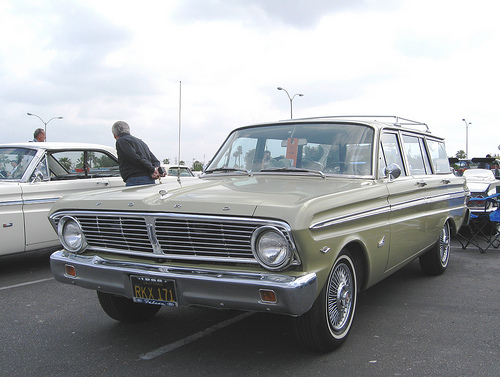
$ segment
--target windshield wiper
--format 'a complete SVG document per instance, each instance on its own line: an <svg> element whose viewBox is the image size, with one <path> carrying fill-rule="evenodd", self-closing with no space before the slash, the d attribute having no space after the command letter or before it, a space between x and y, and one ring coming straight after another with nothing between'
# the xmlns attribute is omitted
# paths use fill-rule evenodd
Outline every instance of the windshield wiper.
<svg viewBox="0 0 500 377"><path fill-rule="evenodd" d="M271 168L261 169L260 172L303 172L319 174L322 178L326 178L326 176L322 171L310 169L301 168L285 167L278 167L276 168Z"/></svg>
<svg viewBox="0 0 500 377"><path fill-rule="evenodd" d="M248 174L248 176L251 176L251 172L247 170L243 169L234 168L222 167L223 168L218 168L207 170L204 173L208 174L206 173L226 172L242 172Z"/></svg>

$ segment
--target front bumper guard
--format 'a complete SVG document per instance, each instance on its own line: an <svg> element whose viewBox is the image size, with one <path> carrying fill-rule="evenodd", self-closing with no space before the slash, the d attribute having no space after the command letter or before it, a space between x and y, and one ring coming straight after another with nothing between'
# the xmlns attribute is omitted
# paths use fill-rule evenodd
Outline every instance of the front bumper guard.
<svg viewBox="0 0 500 377"><path fill-rule="evenodd" d="M197 268L174 267L165 265L159 266L137 262L128 262L106 259L99 256L87 256L70 253L63 249L52 254L50 258L51 269L55 279L63 283L72 284L85 288L123 296L131 299L133 293L130 276L138 275L171 279L175 281L179 305L192 306L203 306L212 308L270 312L298 316L303 314L311 308L316 297L318 285L316 273L310 273L299 276L292 276L274 273L249 273ZM277 298L275 303L261 301L260 290L269 290L274 291ZM66 266L72 266L76 272L75 277L66 274Z"/></svg>

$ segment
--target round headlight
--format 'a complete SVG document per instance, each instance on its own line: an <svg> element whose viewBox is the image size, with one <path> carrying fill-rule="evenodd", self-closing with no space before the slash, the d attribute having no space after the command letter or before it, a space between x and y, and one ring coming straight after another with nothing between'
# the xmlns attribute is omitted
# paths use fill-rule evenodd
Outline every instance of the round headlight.
<svg viewBox="0 0 500 377"><path fill-rule="evenodd" d="M290 244L288 240L280 230L274 227L268 226L259 228L255 231L252 237L252 250L254 255L261 265L272 270L282 269L288 266L291 262L292 252Z"/></svg>
<svg viewBox="0 0 500 377"><path fill-rule="evenodd" d="M58 234L60 241L64 247L67 251L78 252L83 251L86 246L85 235L84 237L83 231L79 222L74 218L69 216L65 216L59 221L58 226Z"/></svg>

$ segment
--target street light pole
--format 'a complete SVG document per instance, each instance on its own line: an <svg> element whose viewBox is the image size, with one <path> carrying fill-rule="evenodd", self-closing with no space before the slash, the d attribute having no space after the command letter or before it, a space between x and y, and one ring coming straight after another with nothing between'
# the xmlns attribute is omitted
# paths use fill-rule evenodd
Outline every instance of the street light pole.
<svg viewBox="0 0 500 377"><path fill-rule="evenodd" d="M467 121L465 119L461 119L465 122L466 128L466 159L468 159L468 127L471 123L469 122L468 124Z"/></svg>
<svg viewBox="0 0 500 377"><path fill-rule="evenodd" d="M47 137L47 130L46 132L47 125L51 120L56 119L63 119L63 117L54 117L50 119L46 122L39 116L35 114L29 113L26 114L29 116L34 116L40 119L44 125L44 129L45 137Z"/></svg>
<svg viewBox="0 0 500 377"><path fill-rule="evenodd" d="M293 100L295 97L296 96L305 96L302 94L298 93L294 94L291 98L287 90L281 87L277 87L278 90L283 90L287 95L289 99L290 103L290 119L293 119Z"/></svg>

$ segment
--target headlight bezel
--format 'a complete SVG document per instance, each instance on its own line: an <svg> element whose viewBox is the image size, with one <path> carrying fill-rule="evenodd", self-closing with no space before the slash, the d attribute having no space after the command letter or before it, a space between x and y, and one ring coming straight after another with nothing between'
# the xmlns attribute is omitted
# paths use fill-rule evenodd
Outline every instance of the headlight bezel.
<svg viewBox="0 0 500 377"><path fill-rule="evenodd" d="M294 260L295 250L287 234L276 226L266 225L258 228L253 232L251 240L252 253L257 261L266 269L274 271L284 270L290 266ZM266 250L262 248L262 242L265 242L264 237L268 237L268 241L271 245L274 241L270 238L274 237L282 243L281 247L285 249L278 253L278 256L273 259L277 262L272 262L269 257L266 257Z"/></svg>
<svg viewBox="0 0 500 377"><path fill-rule="evenodd" d="M87 242L82 227L80 223L75 217L71 216L64 216L58 221L57 230L58 236L61 243L65 249L71 252L77 253L81 253L85 250L87 246ZM66 233L70 230L69 226L73 227L72 229L73 235L68 234ZM74 237L74 241L70 241L70 237Z"/></svg>

